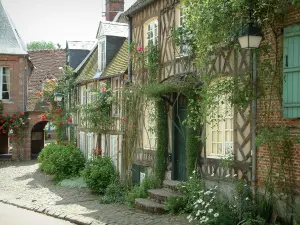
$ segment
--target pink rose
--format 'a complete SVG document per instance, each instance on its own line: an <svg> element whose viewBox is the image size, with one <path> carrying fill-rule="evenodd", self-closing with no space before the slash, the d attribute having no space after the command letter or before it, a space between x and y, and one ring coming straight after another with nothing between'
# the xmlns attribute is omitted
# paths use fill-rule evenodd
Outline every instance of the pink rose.
<svg viewBox="0 0 300 225"><path fill-rule="evenodd" d="M140 54L143 50L143 47L142 46L139 46L138 45L137 50Z"/></svg>

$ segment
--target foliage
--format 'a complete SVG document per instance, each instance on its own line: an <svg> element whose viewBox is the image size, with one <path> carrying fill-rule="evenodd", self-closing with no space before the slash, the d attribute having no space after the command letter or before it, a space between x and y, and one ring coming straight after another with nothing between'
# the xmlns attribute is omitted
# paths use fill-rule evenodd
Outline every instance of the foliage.
<svg viewBox="0 0 300 225"><path fill-rule="evenodd" d="M175 197L171 197L167 199L166 203L166 207L165 209L171 213L176 214L182 212L184 212L187 204L187 199L185 197L177 196Z"/></svg>
<svg viewBox="0 0 300 225"><path fill-rule="evenodd" d="M157 144L156 155L155 160L156 158L155 170L155 174L157 179L161 182L164 180L165 172L166 168L166 164L168 153L168 121L165 103L162 99L160 99L156 102L157 114L157 125L156 134Z"/></svg>
<svg viewBox="0 0 300 225"><path fill-rule="evenodd" d="M186 160L187 176L191 176L193 175L193 171L195 171L196 167L197 157L198 153L201 148L201 141L199 136L201 131L201 128L198 126L196 130L191 127L187 127L186 142Z"/></svg>
<svg viewBox="0 0 300 225"><path fill-rule="evenodd" d="M61 180L78 176L80 172L84 167L84 161L85 163L84 157L82 153L78 148L72 145L64 145L51 143L45 147L39 155L38 158L40 165L41 170L49 174L54 174L54 181L61 181Z"/></svg>
<svg viewBox="0 0 300 225"><path fill-rule="evenodd" d="M106 82L106 87L102 87L100 92L99 93L97 89L94 93L94 99L92 102L85 105L82 105L82 110L83 120L87 122L88 124L88 128L93 131L99 133L105 133L109 132L114 121L112 117L111 116L111 108L115 98L110 88L110 82Z"/></svg>
<svg viewBox="0 0 300 225"><path fill-rule="evenodd" d="M47 50L55 50L56 48L56 46L52 43L54 42L48 41L50 42L42 41L35 41L28 43L27 46L28 51L32 51Z"/></svg>
<svg viewBox="0 0 300 225"><path fill-rule="evenodd" d="M65 179L59 182L58 185L62 187L71 188L86 188L87 186L87 185L83 178L81 177L74 177L76 178Z"/></svg>
<svg viewBox="0 0 300 225"><path fill-rule="evenodd" d="M148 192L146 192L150 189L156 188L158 187L160 182L157 180L155 176L146 174L145 178L144 178L140 184L133 187L127 194L125 198L125 200L130 207L133 207L135 203L135 199L138 198L147 198L148 196Z"/></svg>
<svg viewBox="0 0 300 225"><path fill-rule="evenodd" d="M107 204L112 203L122 203L126 200L125 199L127 188L120 180L116 179L115 181L107 186L104 196L101 197L101 203Z"/></svg>
<svg viewBox="0 0 300 225"><path fill-rule="evenodd" d="M82 175L88 186L93 192L101 194L104 194L108 185L114 182L116 178L117 174L111 158L105 156L102 158L99 157L93 160L91 160L87 163L85 168L82 173Z"/></svg>

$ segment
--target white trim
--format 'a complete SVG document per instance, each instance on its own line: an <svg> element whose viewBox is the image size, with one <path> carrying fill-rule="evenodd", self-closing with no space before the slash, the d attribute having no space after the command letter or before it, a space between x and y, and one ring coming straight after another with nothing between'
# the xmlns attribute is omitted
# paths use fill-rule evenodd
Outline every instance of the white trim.
<svg viewBox="0 0 300 225"><path fill-rule="evenodd" d="M11 71L10 67L2 66L0 66L0 100L6 101L10 101L11 97L10 83L11 75L10 73ZM4 92L8 93L9 97L8 99L2 99L2 95L4 91L2 90L3 86L3 78L4 76L3 70L4 68L9 72L5 74L5 75L8 79L7 78L5 85L6 83L7 87L8 90Z"/></svg>

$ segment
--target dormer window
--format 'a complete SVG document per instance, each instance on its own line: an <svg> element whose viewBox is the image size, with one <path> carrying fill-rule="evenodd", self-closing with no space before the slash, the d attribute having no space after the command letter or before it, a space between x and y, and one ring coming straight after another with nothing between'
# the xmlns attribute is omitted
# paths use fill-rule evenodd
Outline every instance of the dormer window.
<svg viewBox="0 0 300 225"><path fill-rule="evenodd" d="M103 71L105 69L106 63L106 56L105 54L106 50L105 39L101 40L100 39L98 46L98 65L99 71Z"/></svg>
<svg viewBox="0 0 300 225"><path fill-rule="evenodd" d="M151 44L156 45L158 42L158 22L157 18L152 18L146 22L144 26L145 34L145 46L148 46L151 42Z"/></svg>

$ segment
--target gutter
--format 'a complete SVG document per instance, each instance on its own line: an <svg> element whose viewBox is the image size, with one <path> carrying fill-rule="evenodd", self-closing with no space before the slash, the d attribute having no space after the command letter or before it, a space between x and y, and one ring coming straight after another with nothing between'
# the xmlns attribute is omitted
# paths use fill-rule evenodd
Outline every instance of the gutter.
<svg viewBox="0 0 300 225"><path fill-rule="evenodd" d="M23 66L24 64L23 69L22 84L22 111L25 112L25 85L26 69L26 59L24 54L23 59Z"/></svg>

